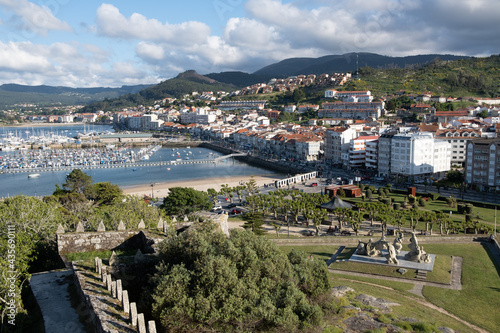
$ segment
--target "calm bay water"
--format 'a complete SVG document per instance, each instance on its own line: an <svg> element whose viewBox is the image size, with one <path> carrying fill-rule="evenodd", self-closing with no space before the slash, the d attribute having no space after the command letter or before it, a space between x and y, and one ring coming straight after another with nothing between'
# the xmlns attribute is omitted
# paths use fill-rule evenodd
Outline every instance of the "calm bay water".
<svg viewBox="0 0 500 333"><path fill-rule="evenodd" d="M79 133L100 132L104 132L109 131L114 132L113 126L105 125L88 125L78 124L72 125L68 124L68 125L40 126L31 126L26 127L12 126L0 126L0 137L6 137L10 134L24 139L30 137L28 136L46 134L50 132L58 135L62 135L70 137L75 137Z"/></svg>
<svg viewBox="0 0 500 333"><path fill-rule="evenodd" d="M137 167L125 167L105 169L83 169L83 171L92 177L94 182L102 182L107 181L122 187L163 182L173 182L220 177L226 177L260 175L276 175L276 178L281 178L280 173L257 167L229 158L217 164L209 163L165 166ZM0 174L0 197L14 196L19 194L40 196L53 194L57 184L62 185L65 181L66 175L71 171L56 171L54 172L40 172L40 178L28 178L28 173L8 174ZM224 155L223 154L204 148L193 147L176 149L168 148L159 149L155 154L151 156L149 161L169 161L179 159L185 160L208 159ZM72 131L83 131L83 127L73 126ZM15 152L0 152L0 155L15 154ZM46 128L36 128L37 131L50 130ZM95 129L99 131L104 131L110 129L109 128ZM61 127L56 128L61 136ZM23 129L17 128L18 132Z"/></svg>

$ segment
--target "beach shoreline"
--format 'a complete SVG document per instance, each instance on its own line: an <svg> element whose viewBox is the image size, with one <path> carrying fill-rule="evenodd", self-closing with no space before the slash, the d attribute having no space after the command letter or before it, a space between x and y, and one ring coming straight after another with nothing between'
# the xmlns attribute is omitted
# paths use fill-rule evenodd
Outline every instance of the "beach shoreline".
<svg viewBox="0 0 500 333"><path fill-rule="evenodd" d="M169 192L168 188L177 187L189 187L201 191L207 191L210 187L218 191L221 189L221 185L227 184L230 187L235 187L243 183L244 184L248 182L252 177L252 176L232 176L230 177L221 177L178 181L154 183L143 184L139 185L121 186L121 188L125 194L141 196L151 196L152 194L156 198L162 198L167 196ZM259 175L253 177L253 178L258 186L264 186L264 184L274 184L274 181L278 179L277 175Z"/></svg>

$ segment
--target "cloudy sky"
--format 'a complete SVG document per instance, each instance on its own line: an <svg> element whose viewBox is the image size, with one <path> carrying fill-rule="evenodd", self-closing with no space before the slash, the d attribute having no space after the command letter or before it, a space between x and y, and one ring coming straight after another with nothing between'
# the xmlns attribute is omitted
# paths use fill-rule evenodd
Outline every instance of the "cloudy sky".
<svg viewBox="0 0 500 333"><path fill-rule="evenodd" d="M158 82L173 77L186 70L193 69L202 74L232 70L252 72L266 65L291 57L314 57L351 52L371 52L393 56L400 56L431 53L482 56L500 53L500 1L496 0L183 0L143 1L121 0L103 2L92 0L0 0L0 84L4 83L61 85L75 87L116 86Z"/></svg>

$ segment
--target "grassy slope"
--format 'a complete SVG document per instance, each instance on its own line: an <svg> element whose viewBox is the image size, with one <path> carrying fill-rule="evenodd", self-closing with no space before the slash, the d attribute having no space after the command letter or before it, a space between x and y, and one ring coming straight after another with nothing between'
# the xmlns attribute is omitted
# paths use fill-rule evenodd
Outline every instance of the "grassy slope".
<svg viewBox="0 0 500 333"><path fill-rule="evenodd" d="M462 290L454 290L432 287L424 287L423 293L427 301L444 309L460 318L492 332L500 332L500 317L496 312L500 307L500 281L499 276L500 268L496 268L486 250L479 244L425 244L426 252L436 254L438 259L436 272L430 273L429 280L440 282L444 279L449 279L449 273L446 268L451 264L451 255L463 257ZM410 301L415 295L408 293L413 287L413 283L388 281L375 278L361 277L332 273L332 282L334 286L344 285L351 286L358 293L364 293L402 303L402 307L394 307L394 314L405 317L415 317L421 320L453 328L461 332L467 332L471 330L450 317ZM299 246L307 254L317 254L337 251L337 246ZM284 252L289 252L293 246L279 246ZM328 255L322 255L318 258L325 259ZM374 266L377 271L376 265L365 265ZM363 270L360 266L357 270Z"/></svg>

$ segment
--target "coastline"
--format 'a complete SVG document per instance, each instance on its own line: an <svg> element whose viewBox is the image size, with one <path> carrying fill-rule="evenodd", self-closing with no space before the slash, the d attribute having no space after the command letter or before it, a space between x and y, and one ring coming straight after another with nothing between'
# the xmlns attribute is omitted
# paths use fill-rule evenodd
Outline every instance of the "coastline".
<svg viewBox="0 0 500 333"><path fill-rule="evenodd" d="M82 122L73 122L69 123L32 123L12 124L0 124L0 127L17 127L21 128L38 127L47 127L56 126L54 127L61 126L74 126L81 125L79 126L88 125L107 125L105 124L86 123Z"/></svg>
<svg viewBox="0 0 500 333"><path fill-rule="evenodd" d="M155 198L162 198L167 196L169 192L168 188L177 187L189 187L201 191L206 191L210 188L220 191L221 185L226 184L230 187L234 187L240 185L240 182L248 182L252 176L230 176L232 177L225 177L209 178L193 180L168 182L154 183L154 187L150 183L146 184L129 186L120 186L125 194L141 196L149 196L153 193ZM253 178L258 186L261 186L272 183L277 179L276 175L262 175L258 176L253 176Z"/></svg>

